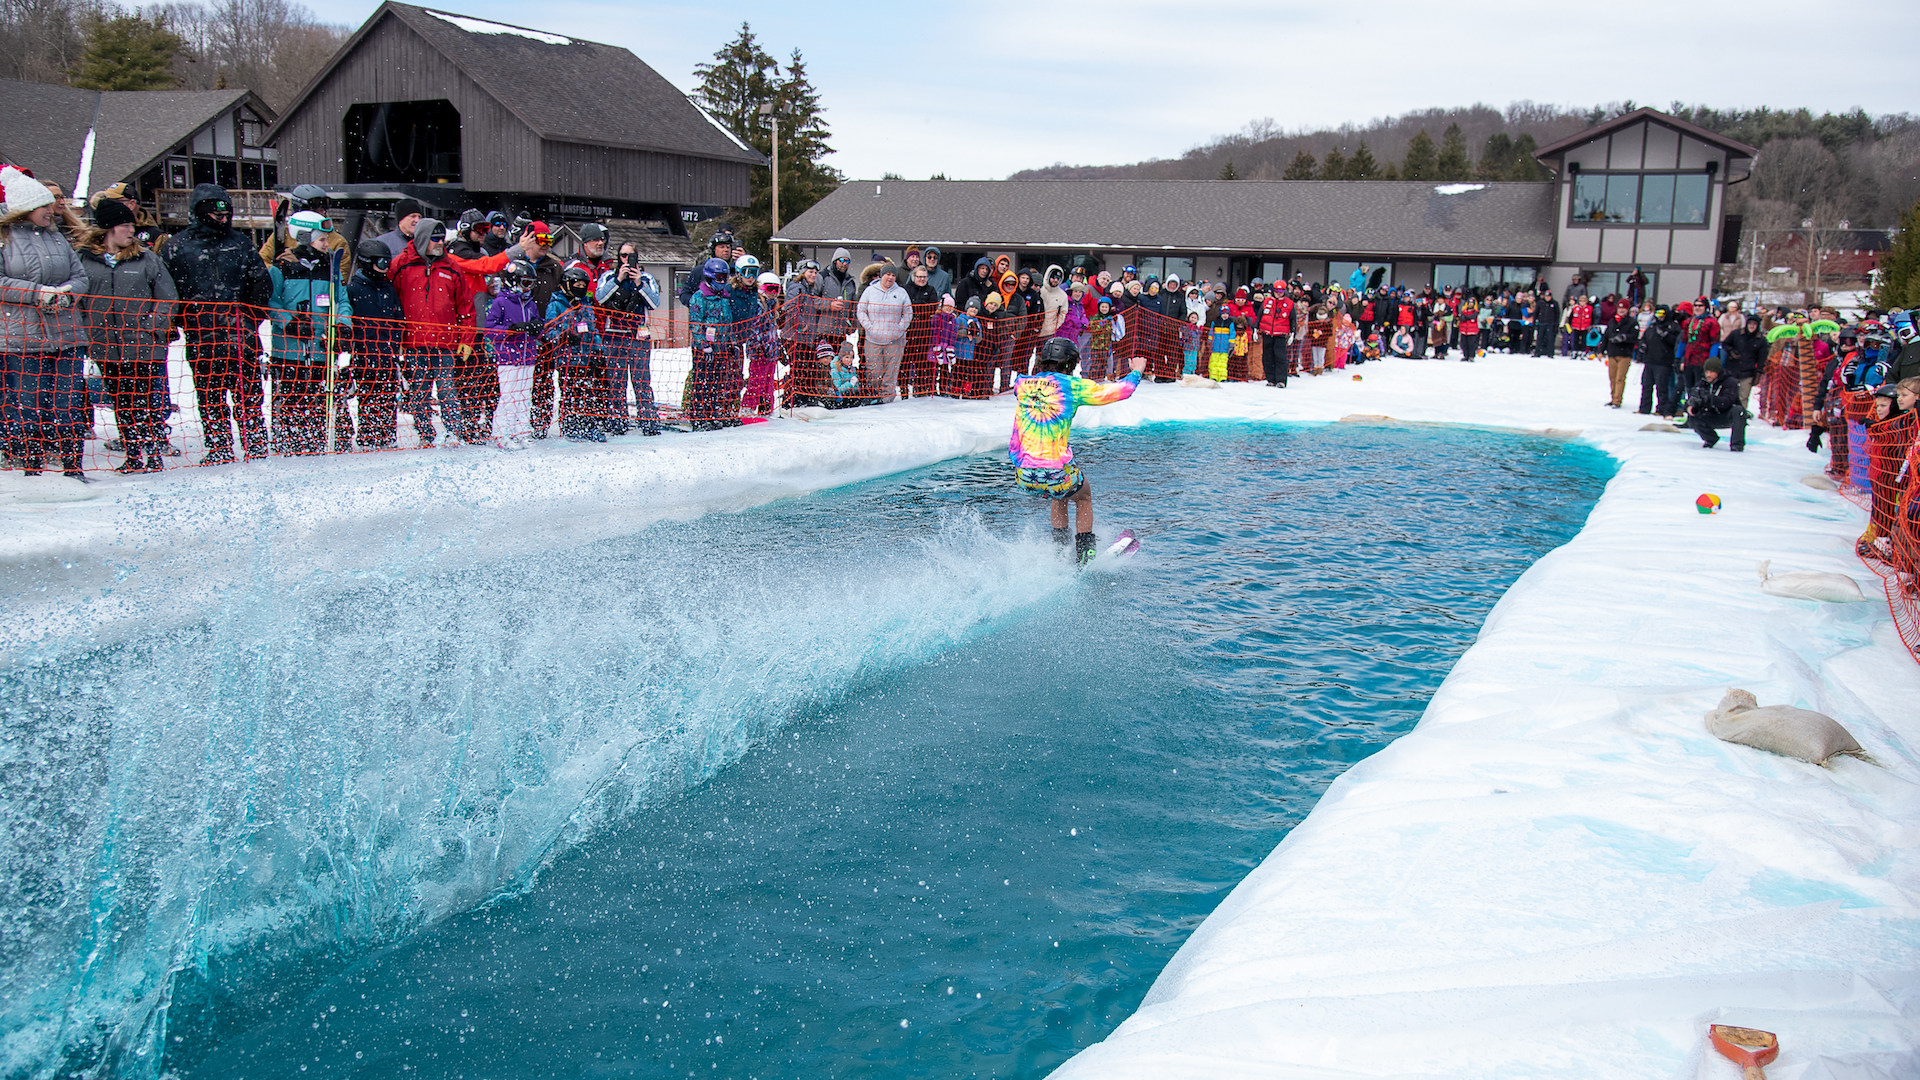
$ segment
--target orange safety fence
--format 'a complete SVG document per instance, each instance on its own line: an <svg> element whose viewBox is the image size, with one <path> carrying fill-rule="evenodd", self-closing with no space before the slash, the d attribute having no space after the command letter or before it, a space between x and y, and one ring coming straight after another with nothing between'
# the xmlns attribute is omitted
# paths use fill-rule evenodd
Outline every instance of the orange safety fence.
<svg viewBox="0 0 1920 1080"><path fill-rule="evenodd" d="M7 469L135 472L272 455L387 450L556 435L582 439L671 428L727 426L798 406L850 407L902 396L991 397L1030 371L1036 348L1061 325L1058 313L968 315L928 304L897 311L869 304L868 319L891 333L862 328L858 303L801 294L745 320L706 323L681 311L643 316L585 305L500 328L477 330L470 319L450 326L356 315L342 289L336 308L280 310L238 304L83 296L51 308L4 305L15 334L0 352L0 445ZM1133 355L1146 356L1150 375L1167 379L1210 371L1201 329L1141 307L1118 319L1071 325L1089 378L1118 378ZM1231 355L1226 378L1261 378L1258 335L1247 334ZM1313 369L1305 343L1289 352L1295 368Z"/></svg>

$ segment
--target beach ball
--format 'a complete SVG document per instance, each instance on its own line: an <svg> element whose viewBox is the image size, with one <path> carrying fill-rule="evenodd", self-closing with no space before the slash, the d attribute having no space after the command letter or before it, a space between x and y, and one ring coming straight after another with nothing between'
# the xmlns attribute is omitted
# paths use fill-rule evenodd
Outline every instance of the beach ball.
<svg viewBox="0 0 1920 1080"><path fill-rule="evenodd" d="M1695 501L1696 508L1700 514L1713 514L1719 512L1723 504L1720 497L1711 493L1702 493Z"/></svg>
<svg viewBox="0 0 1920 1080"><path fill-rule="evenodd" d="M1354 374L1352 377L1352 381L1358 382L1363 381L1361 374Z"/></svg>

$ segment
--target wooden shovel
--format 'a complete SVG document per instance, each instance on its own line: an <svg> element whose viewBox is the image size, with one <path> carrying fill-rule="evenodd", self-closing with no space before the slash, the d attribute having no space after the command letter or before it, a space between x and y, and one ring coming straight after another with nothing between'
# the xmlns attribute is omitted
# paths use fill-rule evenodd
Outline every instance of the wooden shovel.
<svg viewBox="0 0 1920 1080"><path fill-rule="evenodd" d="M1743 1080L1766 1080L1762 1066L1774 1061L1779 1052L1778 1039L1773 1033L1749 1028L1715 1024L1710 1026L1710 1040L1717 1051L1725 1057L1743 1067Z"/></svg>

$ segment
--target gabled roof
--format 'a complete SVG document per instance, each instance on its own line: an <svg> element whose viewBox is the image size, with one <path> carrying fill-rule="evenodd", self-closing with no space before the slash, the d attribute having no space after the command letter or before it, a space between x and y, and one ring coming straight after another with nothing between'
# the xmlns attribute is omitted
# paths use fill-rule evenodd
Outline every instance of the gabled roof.
<svg viewBox="0 0 1920 1080"><path fill-rule="evenodd" d="M99 91L0 79L0 115L10 119L0 130L0 147L11 161L28 166L41 178L58 184L71 193L76 182L87 133L92 130L95 136L89 183L94 190L136 177L210 121L245 103L270 123L275 114L259 97L244 89L205 91Z"/></svg>
<svg viewBox="0 0 1920 1080"><path fill-rule="evenodd" d="M1559 156L1569 149L1585 144L1642 121L1654 122L1726 151L1732 157L1752 158L1759 153L1757 149L1649 107L1642 107L1538 149L1533 156L1541 160Z"/></svg>
<svg viewBox="0 0 1920 1080"><path fill-rule="evenodd" d="M784 243L894 246L927 241L944 247L1097 249L1349 254L1463 258L1547 258L1552 252L1556 218L1553 183L1440 184L1399 181L1191 181L1076 179L981 181L855 181L846 184L785 226L777 239Z"/></svg>
<svg viewBox="0 0 1920 1080"><path fill-rule="evenodd" d="M384 18L398 19L543 139L763 164L766 160L715 123L678 89L628 49L387 0L381 5L295 98L281 119L291 118Z"/></svg>

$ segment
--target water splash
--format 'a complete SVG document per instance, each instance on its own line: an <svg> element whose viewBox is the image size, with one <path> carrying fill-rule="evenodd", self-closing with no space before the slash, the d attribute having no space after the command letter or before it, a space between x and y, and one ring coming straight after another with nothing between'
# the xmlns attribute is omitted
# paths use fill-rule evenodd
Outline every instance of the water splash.
<svg viewBox="0 0 1920 1080"><path fill-rule="evenodd" d="M185 624L90 650L67 645L0 676L0 795L0 995L0 1071L9 1076L156 1075L176 992L243 1002L253 987L297 983L304 965L396 939L445 916L526 888L550 855L657 797L709 778L791 717L942 649L1066 587L1074 575L1032 542L994 539L971 514L953 514L913 544L853 533L813 547L796 544L778 513L663 524L631 537L473 566L468 550L447 570L414 556L385 568L312 566L312 547L255 542L249 571Z"/></svg>

